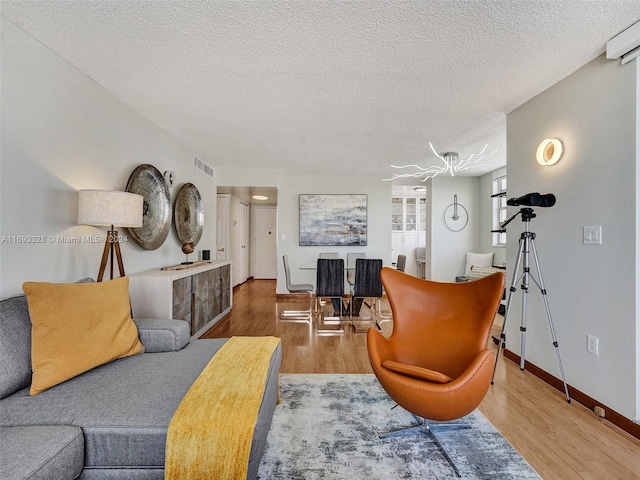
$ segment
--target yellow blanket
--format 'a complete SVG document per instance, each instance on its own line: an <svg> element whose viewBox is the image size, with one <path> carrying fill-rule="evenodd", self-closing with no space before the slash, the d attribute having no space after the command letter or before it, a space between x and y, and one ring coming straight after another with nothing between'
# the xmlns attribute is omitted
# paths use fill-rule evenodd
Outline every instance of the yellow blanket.
<svg viewBox="0 0 640 480"><path fill-rule="evenodd" d="M231 337L214 356L191 387L176 410L170 424L167 435L165 459L165 480L233 479L237 480L246 478L253 434L266 383L271 356L281 341L275 337Z"/></svg>

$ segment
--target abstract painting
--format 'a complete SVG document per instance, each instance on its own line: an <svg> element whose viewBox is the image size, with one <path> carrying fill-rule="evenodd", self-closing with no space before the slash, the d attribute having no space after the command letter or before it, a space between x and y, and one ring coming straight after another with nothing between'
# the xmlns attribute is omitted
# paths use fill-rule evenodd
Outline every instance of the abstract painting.
<svg viewBox="0 0 640 480"><path fill-rule="evenodd" d="M367 194L300 194L299 199L299 246L367 246Z"/></svg>

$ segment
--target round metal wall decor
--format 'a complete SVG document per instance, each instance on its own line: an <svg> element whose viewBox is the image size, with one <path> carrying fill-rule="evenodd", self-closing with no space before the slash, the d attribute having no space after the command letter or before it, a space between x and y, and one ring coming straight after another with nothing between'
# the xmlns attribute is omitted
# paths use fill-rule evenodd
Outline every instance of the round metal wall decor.
<svg viewBox="0 0 640 480"><path fill-rule="evenodd" d="M204 223L204 215L202 198L197 188L191 183L186 183L181 188L176 197L174 209L174 224L176 233L183 246L187 244L197 245L201 237Z"/></svg>
<svg viewBox="0 0 640 480"><path fill-rule="evenodd" d="M468 211L463 205L458 202L457 195L454 195L454 202L444 209L443 219L446 227L453 232L458 232L462 230L467 226L468 220Z"/></svg>
<svg viewBox="0 0 640 480"><path fill-rule="evenodd" d="M170 230L172 217L170 193L163 174L150 164L144 164L137 167L130 176L126 188L127 192L135 193L143 196L143 225L139 228L128 228L130 235L141 247L147 250L154 250L160 247L166 239Z"/></svg>

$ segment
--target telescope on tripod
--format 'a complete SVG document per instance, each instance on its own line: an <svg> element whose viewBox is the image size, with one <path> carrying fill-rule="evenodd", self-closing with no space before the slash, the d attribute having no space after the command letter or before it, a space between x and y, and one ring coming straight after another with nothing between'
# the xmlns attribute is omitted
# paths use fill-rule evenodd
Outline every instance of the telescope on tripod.
<svg viewBox="0 0 640 480"><path fill-rule="evenodd" d="M503 325L498 346L491 383L493 385L500 351L506 346L506 329L511 309L513 295L516 291L516 286L520 281L520 287L522 291L521 320L520 330L521 334L520 369L525 370L526 339L527 327L527 297L531 281L536 285L542 294L547 318L567 401L571 402L566 381L557 340L549 306L535 243L535 234L529 230L529 222L536 217L532 206L551 207L557 202L554 194L542 194L535 192L507 200L507 205L523 207L515 214L499 224L502 230L519 215L525 224L525 231L521 234L519 242L519 249L507 300ZM532 252L538 278L532 275L530 264L530 254ZM520 275L520 267L522 263L522 272Z"/></svg>

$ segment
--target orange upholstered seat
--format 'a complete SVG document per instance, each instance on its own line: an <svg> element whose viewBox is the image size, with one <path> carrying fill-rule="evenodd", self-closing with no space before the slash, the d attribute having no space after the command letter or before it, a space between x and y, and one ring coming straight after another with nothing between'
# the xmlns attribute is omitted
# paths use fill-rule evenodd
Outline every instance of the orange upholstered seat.
<svg viewBox="0 0 640 480"><path fill-rule="evenodd" d="M393 332L387 340L375 327L367 331L368 354L375 374L383 388L396 403L415 416L422 418L422 423L408 428L425 430L433 435L427 420L448 421L460 418L472 412L482 401L491 383L495 354L487 346L490 330L503 294L504 274L498 273L473 281L457 283L440 283L421 279L385 267L381 272L381 279L390 302L393 315ZM443 449L446 458L459 475L457 468ZM383 436L407 430L401 429Z"/></svg>

